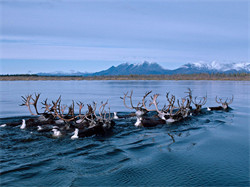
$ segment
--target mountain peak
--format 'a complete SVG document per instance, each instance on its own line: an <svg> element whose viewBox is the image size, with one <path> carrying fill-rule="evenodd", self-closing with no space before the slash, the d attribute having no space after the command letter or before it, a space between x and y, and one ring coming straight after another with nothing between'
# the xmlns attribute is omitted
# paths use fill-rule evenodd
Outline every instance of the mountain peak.
<svg viewBox="0 0 250 187"><path fill-rule="evenodd" d="M136 74L140 75L145 74L166 74L166 70L162 68L159 64L155 63L150 63L146 61L142 62L144 63L137 64L123 63L115 67L110 68L106 70L99 72L93 74L97 76L100 75L125 75Z"/></svg>
<svg viewBox="0 0 250 187"><path fill-rule="evenodd" d="M77 76L102 76L129 75L134 74L139 75L146 75L179 74L183 74L206 73L242 73L242 72L246 73L250 73L250 63L246 62L242 63L236 63L224 64L214 61L210 63L200 62L189 63L185 64L179 68L174 70L167 70L163 68L157 63L152 63L145 61L144 62L139 64L123 63L117 66L111 66L109 69L94 73L86 73L71 71L71 73L56 72L54 73L38 73L38 75L42 75L49 76L47 75L62 76L68 76L72 75Z"/></svg>
<svg viewBox="0 0 250 187"><path fill-rule="evenodd" d="M226 63L228 64L219 63L215 61L214 61L210 63L200 62L198 62L185 64L180 68L188 69L192 69L197 71L198 70L204 72L220 72L224 73L224 72L228 73L235 72L250 72L250 63Z"/></svg>

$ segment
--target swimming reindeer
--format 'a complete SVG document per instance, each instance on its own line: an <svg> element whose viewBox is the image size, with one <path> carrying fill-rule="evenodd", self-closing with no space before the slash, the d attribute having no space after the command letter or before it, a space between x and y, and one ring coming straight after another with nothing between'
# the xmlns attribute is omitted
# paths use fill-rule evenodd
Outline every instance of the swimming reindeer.
<svg viewBox="0 0 250 187"><path fill-rule="evenodd" d="M158 124L161 124L172 123L180 120L183 119L184 111L189 102L186 103L186 106L184 106L184 104L186 100L184 99L183 98L181 105L178 100L179 108L175 106L174 107L175 101L175 97L173 94L169 99L169 92L167 92L166 96L168 103L169 104L165 104L162 109L159 109L157 99L159 95L160 94L153 94L155 95L151 96L151 100L149 104L149 107L153 105L154 105L155 109L151 109L146 106L146 104L145 100L148 95L152 93L152 91L148 92L147 91L145 95L143 98L143 105L147 111L152 112L154 111L158 113L157 115L150 118L148 117L141 118L140 121L143 126L154 126Z"/></svg>
<svg viewBox="0 0 250 187"><path fill-rule="evenodd" d="M230 109L229 104L231 104L233 101L234 97L232 94L232 98L228 101L228 98L226 98L225 102L224 100L223 102L221 98L219 98L219 102L217 97L216 95L215 101L219 104L221 104L221 106L215 107L208 107L207 109L208 111L215 110L225 110Z"/></svg>
<svg viewBox="0 0 250 187"><path fill-rule="evenodd" d="M19 106L24 106L28 107L28 109L32 116L36 116L36 118L31 118L27 120L23 119L22 122L23 120L21 127L19 128L24 129L30 127L36 127L39 125L51 124L55 124L55 116L53 116L49 108L49 104L48 106L47 101L46 99L43 104L46 105L47 105L45 111L41 113L39 112L38 111L37 106L40 95L35 93L35 95L33 98L32 94L25 96L27 97L21 96L23 101L23 103ZM31 108L31 107L32 105L35 111L34 113Z"/></svg>
<svg viewBox="0 0 250 187"><path fill-rule="evenodd" d="M0 127L11 126L20 126L20 129L25 129L33 127L36 127L38 132L51 133L52 137L56 137L56 138L71 134L71 139L76 139L80 137L85 137L95 135L103 135L112 131L115 124L114 119L136 117L135 126L152 127L161 124L170 124L187 119L189 116L205 113L202 107L207 103L207 95L204 97L199 97L197 96L193 97L192 90L188 87L187 95L181 98L177 98L169 92L166 93L166 101L161 109L157 100L160 94L152 94L152 91L146 92L141 101L134 105L132 97L133 97L133 91L125 93L121 98L125 107L135 111L127 115L118 115L114 111L114 116L111 115L108 100L105 102L101 102L99 108L97 108L97 103L93 102L84 106L83 102L75 102L73 99L71 105L67 106L62 104L61 95L56 100L49 103L47 98L42 103L41 101L43 111L41 113L38 109L39 98L41 94L30 94L26 96L22 96L23 103L19 106L26 106L33 117L28 118L21 121L8 123L0 125ZM229 105L233 102L234 97L223 100L216 96L215 101L222 106L214 107L208 107L207 110L222 110L224 111L230 109ZM87 110L83 111L85 106Z"/></svg>
<svg viewBox="0 0 250 187"><path fill-rule="evenodd" d="M110 112L110 106L108 109L108 115L107 112L105 109L105 107L108 103L108 101L104 102L101 102L101 106L99 108L99 116L95 114L96 107L96 103L93 103L94 106L88 105L88 111L84 117L83 115L83 121L80 123L78 125L75 129L73 136L72 135L71 139L76 139L80 137L86 137L94 135L105 134L110 131L111 131L115 124L116 123L112 120ZM79 126L82 125L82 127Z"/></svg>
<svg viewBox="0 0 250 187"><path fill-rule="evenodd" d="M128 118L135 117L138 119L145 115L147 115L148 111L144 108L143 109L143 105L140 101L135 107L133 104L132 95L133 97L133 89L130 93L130 95L128 95L128 92L123 95L125 96L121 97L120 97L123 101L124 106L129 109L134 110L136 111L134 112L133 112L127 115L118 115L117 112L114 112L114 119L124 118ZM130 102L130 106L129 107L126 103L126 98L129 98Z"/></svg>

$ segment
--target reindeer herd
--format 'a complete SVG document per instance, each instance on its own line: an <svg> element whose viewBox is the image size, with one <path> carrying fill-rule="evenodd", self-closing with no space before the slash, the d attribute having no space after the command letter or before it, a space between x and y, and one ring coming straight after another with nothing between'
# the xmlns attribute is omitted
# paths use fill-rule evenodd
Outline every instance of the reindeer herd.
<svg viewBox="0 0 250 187"><path fill-rule="evenodd" d="M20 106L26 106L33 117L27 119L23 119L22 122L14 122L3 124L0 127L11 126L20 126L20 129L35 129L39 132L50 133L54 137L60 137L64 135L71 134L71 139L76 139L80 137L86 137L96 135L104 135L111 132L117 121L127 118L136 119L135 124L136 127L142 126L143 127L152 127L161 124L170 124L190 118L197 115L204 114L204 110L208 111L217 110L227 111L230 107L228 106L233 102L233 98L224 100L224 101L216 96L215 101L221 106L202 108L207 103L207 96L203 97L192 96L192 91L189 87L184 98L178 99L173 95L166 93L166 102L161 109L157 100L160 94L152 94L152 91L146 92L141 101L134 105L133 100L133 91L125 93L122 98L125 107L134 111L125 115L117 112L111 113L108 105L108 101L104 102L101 102L98 108L96 102L86 105L86 112L83 112L84 104L81 102L72 101L71 106L63 105L61 102L61 96L56 100L48 104L48 99L41 102L43 111L39 112L37 105L41 94L22 96L23 103ZM79 106L77 112L75 106Z"/></svg>

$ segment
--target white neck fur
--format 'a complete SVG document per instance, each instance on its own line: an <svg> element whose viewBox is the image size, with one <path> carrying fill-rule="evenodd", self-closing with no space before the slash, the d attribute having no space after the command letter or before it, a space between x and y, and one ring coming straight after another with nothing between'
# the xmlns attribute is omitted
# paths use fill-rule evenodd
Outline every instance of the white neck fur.
<svg viewBox="0 0 250 187"><path fill-rule="evenodd" d="M172 123L176 121L172 118L170 118L165 121L168 123Z"/></svg>
<svg viewBox="0 0 250 187"><path fill-rule="evenodd" d="M20 128L21 129L25 129L26 128L26 124L24 119L22 120L22 124Z"/></svg>
<svg viewBox="0 0 250 187"><path fill-rule="evenodd" d="M60 131L56 129L52 129L52 130L54 134L53 135L54 137L58 137L62 135Z"/></svg>
<svg viewBox="0 0 250 187"><path fill-rule="evenodd" d="M137 117L137 120L135 124L133 125L137 126L135 127L142 126L141 120L143 119L141 117Z"/></svg>
<svg viewBox="0 0 250 187"><path fill-rule="evenodd" d="M120 117L117 116L117 112L114 112L113 120L114 119L118 119Z"/></svg>
<svg viewBox="0 0 250 187"><path fill-rule="evenodd" d="M71 139L75 139L79 138L78 133L79 133L79 129L77 127L74 132L74 134L71 138Z"/></svg>

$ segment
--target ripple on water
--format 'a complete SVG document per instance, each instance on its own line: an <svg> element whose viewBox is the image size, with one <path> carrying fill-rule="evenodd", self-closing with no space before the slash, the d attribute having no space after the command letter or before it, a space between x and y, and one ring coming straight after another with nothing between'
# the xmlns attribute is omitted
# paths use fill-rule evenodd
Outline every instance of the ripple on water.
<svg viewBox="0 0 250 187"><path fill-rule="evenodd" d="M20 180L25 184L35 185L38 183L45 186L49 184L53 186L100 185L98 181L102 181L101 185L124 185L130 186L139 185L149 185L153 184L160 185L166 185L201 184L205 185L216 184L222 184L217 182L219 177L226 179L227 171L222 169L223 165L219 167L212 165L210 160L216 151L220 154L220 150L215 149L212 153L209 149L212 149L211 145L204 149L205 145L212 141L221 150L225 144L221 145L217 142L223 142L223 136L219 139L214 138L224 133L231 134L232 129L236 132L237 126L227 131L224 129L227 124L231 123L233 116L228 113L218 112L216 113L209 113L210 116L202 115L186 121L172 124L162 125L152 128L136 128L133 124L135 120L118 120L113 132L112 136L104 137L97 137L95 136L72 141L69 136L58 139L54 139L48 138L47 134L33 133L31 135L29 130L22 131L18 128L0 128L1 150L1 183L7 186L14 183L21 185ZM246 170L242 170L240 180L244 181L243 172ZM226 136L228 141L232 144L236 144L230 140L230 136ZM214 172L212 167L217 168L219 172ZM225 164L231 165L222 159L221 162ZM233 178L241 184L247 184L238 180ZM240 150L237 154L241 154Z"/></svg>
<svg viewBox="0 0 250 187"><path fill-rule="evenodd" d="M33 170L34 168L38 168L38 167L40 168L42 166L47 165L48 161L49 162L53 160L50 158L48 159L46 159L33 162L26 164L28 163L18 165L13 167L13 168L8 169L1 171L1 175L5 175L9 173L20 172L22 172L28 170Z"/></svg>

